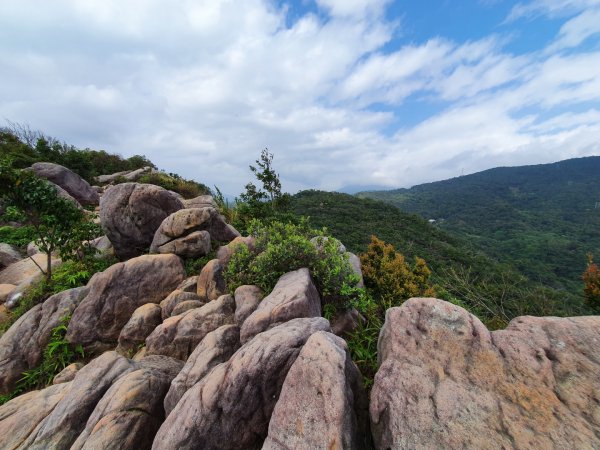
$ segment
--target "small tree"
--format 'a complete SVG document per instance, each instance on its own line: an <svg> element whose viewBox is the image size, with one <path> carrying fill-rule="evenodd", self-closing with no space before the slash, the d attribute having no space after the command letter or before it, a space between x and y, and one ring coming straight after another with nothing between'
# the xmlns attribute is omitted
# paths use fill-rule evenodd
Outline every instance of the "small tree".
<svg viewBox="0 0 600 450"><path fill-rule="evenodd" d="M372 293L384 310L390 307L399 305L408 298L416 296L431 296L435 295L433 288L429 284L429 278L431 273L424 260L420 258L415 258L415 263L412 267L406 263L404 256L395 250L392 244L388 244L372 235L367 251L360 256L365 285Z"/></svg>
<svg viewBox="0 0 600 450"><path fill-rule="evenodd" d="M15 169L11 167L10 161L4 160L0 162L0 197L4 198L8 207L8 214L11 219L20 221L32 226L37 236L36 243L41 251L47 255L46 271L38 266L45 275L47 281L51 281L52 276L51 257L52 253L57 250L61 251L61 255L69 256L64 252L73 250L73 240L81 238L81 233L77 231L89 227L84 212L78 208L70 201L58 196L56 188L44 179L38 178L32 171Z"/></svg>
<svg viewBox="0 0 600 450"><path fill-rule="evenodd" d="M584 282L584 296L587 304L596 312L600 312L600 270L596 264L594 263L592 254L588 254L588 266L582 277Z"/></svg>

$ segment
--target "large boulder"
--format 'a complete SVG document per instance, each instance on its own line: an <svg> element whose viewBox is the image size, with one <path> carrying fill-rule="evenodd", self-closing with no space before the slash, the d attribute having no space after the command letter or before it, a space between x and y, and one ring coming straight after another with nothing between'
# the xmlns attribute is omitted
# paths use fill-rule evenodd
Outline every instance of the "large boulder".
<svg viewBox="0 0 600 450"><path fill-rule="evenodd" d="M99 201L98 193L90 186L88 182L84 180L78 175L65 167L57 164L46 162L40 162L32 164L31 168L37 176L45 178L66 191L71 196L77 200L81 205L97 205Z"/></svg>
<svg viewBox="0 0 600 450"><path fill-rule="evenodd" d="M185 271L180 258L174 255L145 255L112 266L103 272L94 275L88 284L90 291L74 312L67 331L67 340L75 344L81 344L87 347L96 344L116 344L121 331L137 308L147 303L158 303L185 278Z"/></svg>
<svg viewBox="0 0 600 450"><path fill-rule="evenodd" d="M329 331L329 322L322 318L292 320L258 335L251 341L239 349L228 361L217 366L185 393L158 431L153 446L153 450L172 449L217 448L240 449L258 448L267 435L269 421L288 371L308 338L317 331Z"/></svg>
<svg viewBox="0 0 600 450"><path fill-rule="evenodd" d="M197 288L196 292L202 301L208 301L216 299L227 292L226 282L223 276L223 271L224 267L221 264L218 259L213 259L204 266L201 271L197 281Z"/></svg>
<svg viewBox="0 0 600 450"><path fill-rule="evenodd" d="M164 419L163 399L170 386L171 381L181 368L182 363L163 356L142 359L137 365L136 369L128 373L116 381L97 404L89 418L85 428L70 448L72 450L94 449L111 450L136 450L150 448L156 432Z"/></svg>
<svg viewBox="0 0 600 450"><path fill-rule="evenodd" d="M170 356L185 361L197 346L208 333L215 330L223 325L234 323L235 301L231 295L223 295L219 299L210 302L199 308L189 310L180 315L168 318L150 334L146 340L146 355L156 354Z"/></svg>
<svg viewBox="0 0 600 450"><path fill-rule="evenodd" d="M196 300L200 301L202 299L194 292L188 292L177 289L168 295L165 299L160 302L160 306L162 310L162 319L165 320L173 315L173 311L179 304L187 301L191 301Z"/></svg>
<svg viewBox="0 0 600 450"><path fill-rule="evenodd" d="M0 270L5 267L10 266L10 265L23 259L23 258L19 252L16 248L9 244L4 243L0 242Z"/></svg>
<svg viewBox="0 0 600 450"><path fill-rule="evenodd" d="M47 259L46 254L39 253L27 258L21 260L10 265L0 272L0 284L10 284L19 285L23 283L27 285L27 286L43 278L45 274L40 270L40 266L45 271L47 267ZM52 256L51 259L52 269L61 264L61 260Z"/></svg>
<svg viewBox="0 0 600 450"><path fill-rule="evenodd" d="M554 318L521 317L512 320L505 330L490 332L477 318L461 308L437 299L410 299L400 307L388 309L379 340L378 355L380 363L371 394L370 412L374 440L377 449L440 448L509 448L530 449L553 448L597 448L599 443L600 417L599 401L600 385L600 317Z"/></svg>
<svg viewBox="0 0 600 450"><path fill-rule="evenodd" d="M102 226L113 245L116 255L123 260L146 252L151 243L155 233L164 219L174 212L183 208L183 203L162 187L147 184L129 183L123 183L109 188L102 197L100 203L100 217Z"/></svg>
<svg viewBox="0 0 600 450"><path fill-rule="evenodd" d="M173 381L164 401L165 412L167 417L188 389L193 386L209 373L212 368L219 364L227 361L240 346L239 335L239 327L235 325L224 325L206 335L188 358L183 368Z"/></svg>
<svg viewBox="0 0 600 450"><path fill-rule="evenodd" d="M150 335L155 328L162 323L162 308L158 305L154 303L148 303L139 307L134 311L129 320L120 332L118 340L118 351L124 354L134 354L138 351L139 347L145 343L145 339Z"/></svg>
<svg viewBox="0 0 600 450"><path fill-rule="evenodd" d="M261 332L282 323L295 318L312 317L321 317L321 300L307 268L303 268L283 275L279 280L270 295L264 298L253 313L245 320L241 329L241 342L245 343Z"/></svg>
<svg viewBox="0 0 600 450"><path fill-rule="evenodd" d="M337 448L361 450L367 448L370 440L368 432L368 404L367 397L361 382L361 374L351 358L346 342L342 339L330 333L319 331L309 338L288 373L270 421L268 436L262 448L275 450L296 449L326 449Z"/></svg>
<svg viewBox="0 0 600 450"><path fill-rule="evenodd" d="M0 338L0 393L4 394L12 390L24 371L39 365L42 359L43 352L51 337L52 329L58 326L62 318L71 314L89 291L87 287L80 287L55 294L41 304L35 306L18 319Z"/></svg>
<svg viewBox="0 0 600 450"><path fill-rule="evenodd" d="M220 263L223 267L227 267L231 258L235 252L239 247L243 245L247 247L250 252L256 252L255 243L255 239L253 236L241 237L243 236L238 236L226 245L220 247L217 251L216 257Z"/></svg>
<svg viewBox="0 0 600 450"><path fill-rule="evenodd" d="M217 205L214 199L211 195L202 195L191 199L187 199L183 201L186 208L201 208L210 207L217 208Z"/></svg>
<svg viewBox="0 0 600 450"><path fill-rule="evenodd" d="M264 294L260 287L253 285L242 285L237 288L234 293L235 303L236 301L235 321L238 326L242 326L243 322L255 311L264 297Z"/></svg>
<svg viewBox="0 0 600 450"><path fill-rule="evenodd" d="M151 252L156 253L172 253L185 258L198 258L207 255L211 250L211 240L210 235L207 231L204 230L200 231L195 231L182 237L175 239L155 248L151 248Z"/></svg>

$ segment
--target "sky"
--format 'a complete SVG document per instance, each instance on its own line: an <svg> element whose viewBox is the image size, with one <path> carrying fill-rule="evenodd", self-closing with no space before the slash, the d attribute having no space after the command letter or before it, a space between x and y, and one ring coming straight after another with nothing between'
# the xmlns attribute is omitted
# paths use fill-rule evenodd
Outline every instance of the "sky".
<svg viewBox="0 0 600 450"><path fill-rule="evenodd" d="M23 124L80 148L103 149L126 157L142 153L162 169L220 188L227 195L238 195L253 177L248 168L267 147L286 192L313 189L352 191L365 188L397 188L450 178L495 167L545 163L576 157L600 155L600 0L423 0L419 1L353 0L52 0L0 0L0 120Z"/></svg>

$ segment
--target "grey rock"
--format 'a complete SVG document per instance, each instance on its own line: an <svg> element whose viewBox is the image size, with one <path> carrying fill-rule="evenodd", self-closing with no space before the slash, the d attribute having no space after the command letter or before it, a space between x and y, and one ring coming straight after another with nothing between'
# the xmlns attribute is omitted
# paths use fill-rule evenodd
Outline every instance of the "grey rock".
<svg viewBox="0 0 600 450"><path fill-rule="evenodd" d="M279 324L295 318L310 317L321 317L321 301L317 290L314 285L308 269L304 268L283 275L278 281L272 292L262 300L256 309L244 322L241 328L241 342L245 343L259 333Z"/></svg>
<svg viewBox="0 0 600 450"><path fill-rule="evenodd" d="M216 209L217 205L212 196L210 195L203 195L190 199L184 200L185 208L200 208L211 207Z"/></svg>
<svg viewBox="0 0 600 450"><path fill-rule="evenodd" d="M227 361L240 346L239 337L239 327L235 325L224 325L209 333L205 336L189 357L180 373L174 379L164 401L165 412L167 417L188 389L193 386L209 373L211 369L219 364Z"/></svg>
<svg viewBox="0 0 600 450"><path fill-rule="evenodd" d="M253 253L256 251L255 244L255 238L251 236L244 237L238 236L226 245L220 247L217 251L216 257L219 261L222 267L226 267L229 263L232 256L238 248L239 246L244 245Z"/></svg>
<svg viewBox="0 0 600 450"><path fill-rule="evenodd" d="M197 258L207 255L211 250L211 243L210 234L206 231L196 231L180 238L174 239L162 245L155 248L151 248L151 252L164 254L167 253L172 253L185 258Z"/></svg>
<svg viewBox="0 0 600 450"><path fill-rule="evenodd" d="M135 310L126 324L121 331L118 340L118 351L127 354L135 353L140 346L144 344L145 340L152 332L156 327L162 323L162 309L159 305L152 303L148 303L139 307Z"/></svg>
<svg viewBox="0 0 600 450"><path fill-rule="evenodd" d="M258 286L252 285L241 285L235 291L234 296L236 304L235 321L238 326L242 326L243 322L254 312L264 297L264 294Z"/></svg>
<svg viewBox="0 0 600 450"><path fill-rule="evenodd" d="M23 259L19 251L13 246L6 243L0 242L0 269L4 268Z"/></svg>
<svg viewBox="0 0 600 450"><path fill-rule="evenodd" d="M179 315L189 310L199 308L205 305L207 303L199 300L187 300L177 304L173 310L171 315L174 316Z"/></svg>
<svg viewBox="0 0 600 450"><path fill-rule="evenodd" d="M218 259L215 259L208 262L202 269L197 282L197 294L202 300L207 301L213 300L218 298L222 295L226 294L227 290L226 283L223 276L223 268Z"/></svg>
<svg viewBox="0 0 600 450"><path fill-rule="evenodd" d="M31 168L37 176L45 178L63 189L71 196L83 205L97 205L99 201L98 193L84 180L81 177L65 167L53 163L43 162L39 162L32 165Z"/></svg>
<svg viewBox="0 0 600 450"><path fill-rule="evenodd" d="M144 255L112 266L103 272L95 274L88 284L90 292L75 310L69 325L66 338L70 342L88 347L97 344L116 344L121 331L135 310L140 306L147 303L158 303L184 279L185 273L181 260L176 255Z"/></svg>
<svg viewBox="0 0 600 450"><path fill-rule="evenodd" d="M208 333L215 330L223 325L234 323L235 302L232 296L225 295L216 300L209 302L200 308L189 310L180 315L171 317L158 326L146 340L146 350L148 355L156 354L170 356L185 361L197 346Z"/></svg>
<svg viewBox="0 0 600 450"><path fill-rule="evenodd" d="M179 304L186 301L195 300L201 301L201 298L194 292L188 292L177 289L170 293L164 300L160 302L160 306L162 309L162 319L165 320L173 315L173 311L177 306Z"/></svg>
<svg viewBox="0 0 600 450"><path fill-rule="evenodd" d="M102 197L100 203L100 217L103 228L114 247L117 257L124 259L139 255L145 252L152 242L155 233L164 219L174 212L184 207L181 201L174 197L166 190L158 186L134 183L123 183L109 188Z"/></svg>
<svg viewBox="0 0 600 450"><path fill-rule="evenodd" d="M180 290L186 292L191 292L196 293L197 289L197 286L198 276L193 276L186 278L178 287L177 285L177 290Z"/></svg>
<svg viewBox="0 0 600 450"><path fill-rule="evenodd" d="M53 384L57 384L66 383L72 381L75 377L77 373L80 369L84 367L84 364L80 362L76 362L69 365L56 375L53 380Z"/></svg>
<svg viewBox="0 0 600 450"><path fill-rule="evenodd" d="M269 421L288 371L307 339L316 331L329 331L328 321L322 318L292 320L258 335L251 341L239 349L228 361L217 366L184 394L158 431L153 444L153 450L172 449L246 449L259 447L267 435Z"/></svg>

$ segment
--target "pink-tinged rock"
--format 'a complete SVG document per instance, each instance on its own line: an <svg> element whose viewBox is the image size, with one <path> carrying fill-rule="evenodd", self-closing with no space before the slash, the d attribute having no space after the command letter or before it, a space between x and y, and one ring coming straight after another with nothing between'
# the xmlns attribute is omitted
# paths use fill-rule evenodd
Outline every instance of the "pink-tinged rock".
<svg viewBox="0 0 600 450"><path fill-rule="evenodd" d="M258 286L252 285L241 285L235 291L234 296L236 304L235 321L238 326L242 326L243 322L254 312L264 297L264 294Z"/></svg>
<svg viewBox="0 0 600 450"><path fill-rule="evenodd" d="M182 202L166 190L161 187L148 184L124 183L109 187L100 200L100 217L102 226L113 245L116 256L123 260L145 253L152 242L155 233L164 219L174 212L183 208Z"/></svg>
<svg viewBox="0 0 600 450"><path fill-rule="evenodd" d="M133 313L131 317L121 331L118 340L118 351L124 354L131 354L136 353L141 344L142 346L146 339L158 325L162 324L162 309L159 305L152 303L148 303L137 308Z"/></svg>
<svg viewBox="0 0 600 450"><path fill-rule="evenodd" d="M218 299L210 302L199 308L189 310L180 315L168 318L151 333L146 340L146 355L167 355L185 361L197 346L208 333L215 330L223 325L234 324L235 301L231 295L224 295Z"/></svg>
<svg viewBox="0 0 600 450"><path fill-rule="evenodd" d="M69 169L60 165L47 162L37 162L32 165L31 168L37 176L44 178L50 181L66 191L71 196L77 200L81 205L97 205L99 201L98 193L90 186L88 182L84 180L78 175Z"/></svg>
<svg viewBox="0 0 600 450"><path fill-rule="evenodd" d="M211 195L203 195L190 199L184 199L183 202L186 208L202 208L211 207L216 209L217 205L214 199Z"/></svg>
<svg viewBox="0 0 600 450"><path fill-rule="evenodd" d="M227 289L225 281L223 277L223 267L217 259L215 259L208 262L202 269L197 282L197 295L204 301L214 300L227 293Z"/></svg>
<svg viewBox="0 0 600 450"><path fill-rule="evenodd" d="M137 308L147 303L158 303L168 295L185 278L185 272L180 258L174 255L145 255L112 266L103 272L94 275L88 284L89 293L75 310L69 325L66 338L72 343L87 346L116 343L121 331Z"/></svg>
<svg viewBox="0 0 600 450"><path fill-rule="evenodd" d="M0 304L4 303L16 288L17 286L13 284L0 284Z"/></svg>
<svg viewBox="0 0 600 450"><path fill-rule="evenodd" d="M59 384L42 390L29 392L19 396L8 402L0 407L0 438L1 448L6 450L21 449L25 450L27 447L23 445L30 435L35 432L36 428L52 411L63 398L70 388L69 384Z"/></svg>
<svg viewBox="0 0 600 450"><path fill-rule="evenodd" d="M245 343L261 332L292 319L321 316L321 301L317 290L314 285L308 269L304 268L283 275L278 281L272 292L260 302L257 308L244 322L241 329L241 342Z"/></svg>
<svg viewBox="0 0 600 450"><path fill-rule="evenodd" d="M40 269L46 270L47 262L47 258L46 254L39 253L34 255L30 258L23 259L10 265L0 272L0 284L8 284L21 285L23 284L30 285L35 282L40 280L44 277L44 273ZM55 269L63 262L61 260L53 256L51 259L52 268Z"/></svg>
<svg viewBox="0 0 600 450"><path fill-rule="evenodd" d="M227 266L232 256L235 252L240 246L246 246L251 252L255 252L255 238L251 236L244 237L238 236L226 245L219 247L217 252L216 257L220 262L223 267Z"/></svg>
<svg viewBox="0 0 600 450"><path fill-rule="evenodd" d="M187 278L181 283L177 287L177 289L186 292L192 292L196 293L197 289L197 286L198 276L192 276Z"/></svg>
<svg viewBox="0 0 600 450"><path fill-rule="evenodd" d="M512 320L506 330L490 332L478 319L461 308L439 299L410 299L400 307L389 309L380 336L378 348L380 364L371 394L370 413L374 440L377 449L430 448L477 448L486 449L509 448L529 449L564 448L598 448L600 438L600 317L554 318L521 317Z"/></svg>
<svg viewBox="0 0 600 450"><path fill-rule="evenodd" d="M287 375L269 424L268 436L262 448L264 450L307 449L366 449L370 439L368 432L368 403L366 393L362 385L360 372L352 360L344 340L330 333L321 331L311 335Z"/></svg>
<svg viewBox="0 0 600 450"><path fill-rule="evenodd" d="M58 293L50 297L43 303L35 306L18 319L0 338L0 393L4 394L9 392L13 389L25 370L36 367L41 363L43 352L50 339L53 329L59 325L62 318L71 314L89 291L87 287L81 287Z"/></svg>
<svg viewBox="0 0 600 450"><path fill-rule="evenodd" d="M188 389L189 389L203 378L214 367L219 364L227 361L240 346L239 337L239 327L236 325L224 325L206 335L189 357L180 373L174 379L164 401L165 413L168 416Z"/></svg>
<svg viewBox="0 0 600 450"><path fill-rule="evenodd" d="M110 388L98 403L88 420L85 428L70 448L72 450L94 449L111 450L138 450L150 448L156 432L164 419L163 400L172 380L181 368L182 363L164 356L158 357L154 356L143 360L136 364L136 369L119 378Z"/></svg>
<svg viewBox="0 0 600 450"><path fill-rule="evenodd" d="M84 367L84 364L80 362L76 362L69 365L56 375L53 380L53 384L57 384L66 383L72 381L75 377L77 373L80 369Z"/></svg>
<svg viewBox="0 0 600 450"><path fill-rule="evenodd" d="M174 316L182 314L187 311L199 308L205 305L206 303L202 301L198 300L187 300L177 304L173 310L171 315Z"/></svg>
<svg viewBox="0 0 600 450"><path fill-rule="evenodd" d="M237 351L228 361L217 366L185 393L158 431L152 448L156 450L171 449L246 449L259 448L267 434L269 421L288 371L307 339L316 332L329 330L329 322L322 318L294 319L260 334Z"/></svg>
<svg viewBox="0 0 600 450"><path fill-rule="evenodd" d="M31 450L60 449L69 449L86 426L87 421L99 401L109 389L118 379L137 368L136 363L113 352L106 352L91 362L79 371L72 382L52 386L46 389L59 389L64 386L66 391L53 409L23 441L21 448Z"/></svg>
<svg viewBox="0 0 600 450"><path fill-rule="evenodd" d="M161 254L172 253L184 258L198 258L207 255L211 250L211 241L209 233L203 230L201 231L195 231L185 236L171 240L168 242L151 250L152 252Z"/></svg>
<svg viewBox="0 0 600 450"><path fill-rule="evenodd" d="M338 336L345 337L354 332L358 329L360 325L365 323L366 319L354 308L349 310L336 313L331 320L332 332Z"/></svg>
<svg viewBox="0 0 600 450"><path fill-rule="evenodd" d="M162 309L162 319L165 320L173 315L173 311L180 303L191 300L202 300L195 292L188 292L176 289L167 296L164 300L160 302L160 306Z"/></svg>
<svg viewBox="0 0 600 450"><path fill-rule="evenodd" d="M19 252L14 246L1 242L0 243L0 270L5 267L10 266L10 265L23 259L23 258Z"/></svg>

